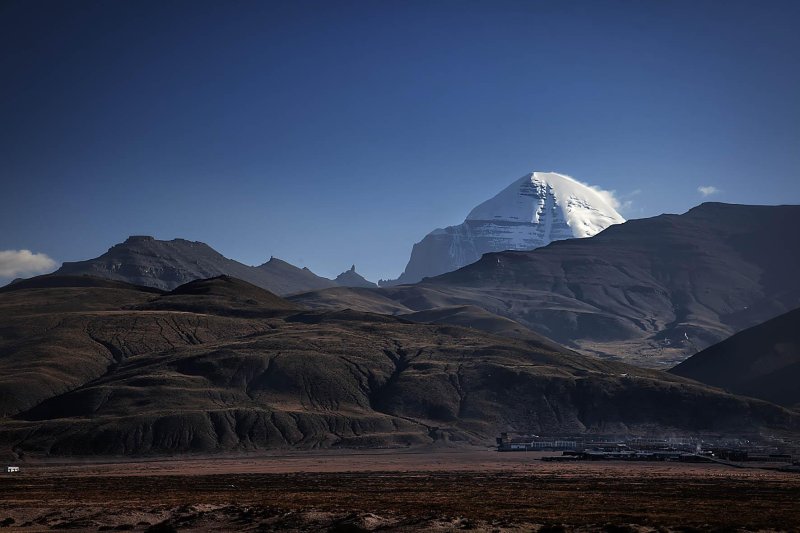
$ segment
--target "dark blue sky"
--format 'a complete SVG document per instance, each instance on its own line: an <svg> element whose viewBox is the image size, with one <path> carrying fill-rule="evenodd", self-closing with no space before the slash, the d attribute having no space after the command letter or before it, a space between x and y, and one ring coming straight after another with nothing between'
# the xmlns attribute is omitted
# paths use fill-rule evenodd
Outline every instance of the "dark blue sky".
<svg viewBox="0 0 800 533"><path fill-rule="evenodd" d="M740 203L800 203L800 2L666 1L513 2L387 1L356 2L40 1L0 2L0 250L31 249L61 261L94 257L132 233L203 240L230 257L255 265L274 255L331 277L355 263L368 278L394 277L402 271L413 243L435 227L460 223L471 208L530 170L557 171L612 191L631 204L621 211L629 218L683 211L702 201L699 185L720 189L706 199Z"/></svg>

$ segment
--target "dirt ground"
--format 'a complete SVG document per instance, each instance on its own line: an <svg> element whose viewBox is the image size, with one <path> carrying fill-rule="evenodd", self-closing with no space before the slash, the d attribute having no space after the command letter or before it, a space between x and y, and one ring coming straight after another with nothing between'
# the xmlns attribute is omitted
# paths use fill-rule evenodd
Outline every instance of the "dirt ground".
<svg viewBox="0 0 800 533"><path fill-rule="evenodd" d="M571 463L542 463L540 453L499 453L487 450L451 451L438 450L412 453L386 451L365 453L326 452L161 459L145 461L64 462L44 461L23 463L21 473L0 475L0 526L35 531L55 529L166 531L410 531L415 530L444 531L468 529L479 531L731 531L800 530L800 475L796 473L737 468L716 464L593 462Z"/></svg>

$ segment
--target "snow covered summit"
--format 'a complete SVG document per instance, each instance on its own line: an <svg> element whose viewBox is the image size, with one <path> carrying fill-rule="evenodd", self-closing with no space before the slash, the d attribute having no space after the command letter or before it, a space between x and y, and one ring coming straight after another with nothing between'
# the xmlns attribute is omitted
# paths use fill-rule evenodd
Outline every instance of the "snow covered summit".
<svg viewBox="0 0 800 533"><path fill-rule="evenodd" d="M568 176L555 173L533 172L516 180L495 196L474 208L462 224L432 231L421 241L414 245L409 263L401 276L397 280L380 283L385 286L419 281L424 277L433 276L454 270L478 260L485 253L506 250L528 250L544 246L555 240L589 237L611 225L626 221L615 209L615 201L610 193L580 182Z"/></svg>
<svg viewBox="0 0 800 533"><path fill-rule="evenodd" d="M614 201L608 193L579 182L572 178L563 174L534 172L517 180L494 197L474 208L467 217L467 220L516 222L536 224L542 223L551 231L550 223L567 225L571 237L587 237L595 234L612 224L625 222L613 206Z"/></svg>

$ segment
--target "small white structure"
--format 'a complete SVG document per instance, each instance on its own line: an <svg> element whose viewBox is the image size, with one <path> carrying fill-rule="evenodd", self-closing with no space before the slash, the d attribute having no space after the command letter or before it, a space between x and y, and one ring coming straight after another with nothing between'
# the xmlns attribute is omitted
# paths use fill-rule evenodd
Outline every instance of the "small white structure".
<svg viewBox="0 0 800 533"><path fill-rule="evenodd" d="M17 466L7 466L5 469L7 473L12 473L19 472L20 468Z"/></svg>

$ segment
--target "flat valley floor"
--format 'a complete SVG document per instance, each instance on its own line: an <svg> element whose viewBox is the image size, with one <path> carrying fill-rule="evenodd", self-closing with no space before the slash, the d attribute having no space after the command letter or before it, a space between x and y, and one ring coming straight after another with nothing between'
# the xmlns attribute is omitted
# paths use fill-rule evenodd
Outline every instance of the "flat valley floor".
<svg viewBox="0 0 800 533"><path fill-rule="evenodd" d="M604 462L550 463L539 460L543 454L519 452L503 453L485 450L437 450L421 452L317 452L100 462L25 462L18 474L0 474L0 526L35 531L66 529L93 531L267 531L274 530L352 532L375 531L609 531L741 531L800 530L800 474L712 464Z"/></svg>

